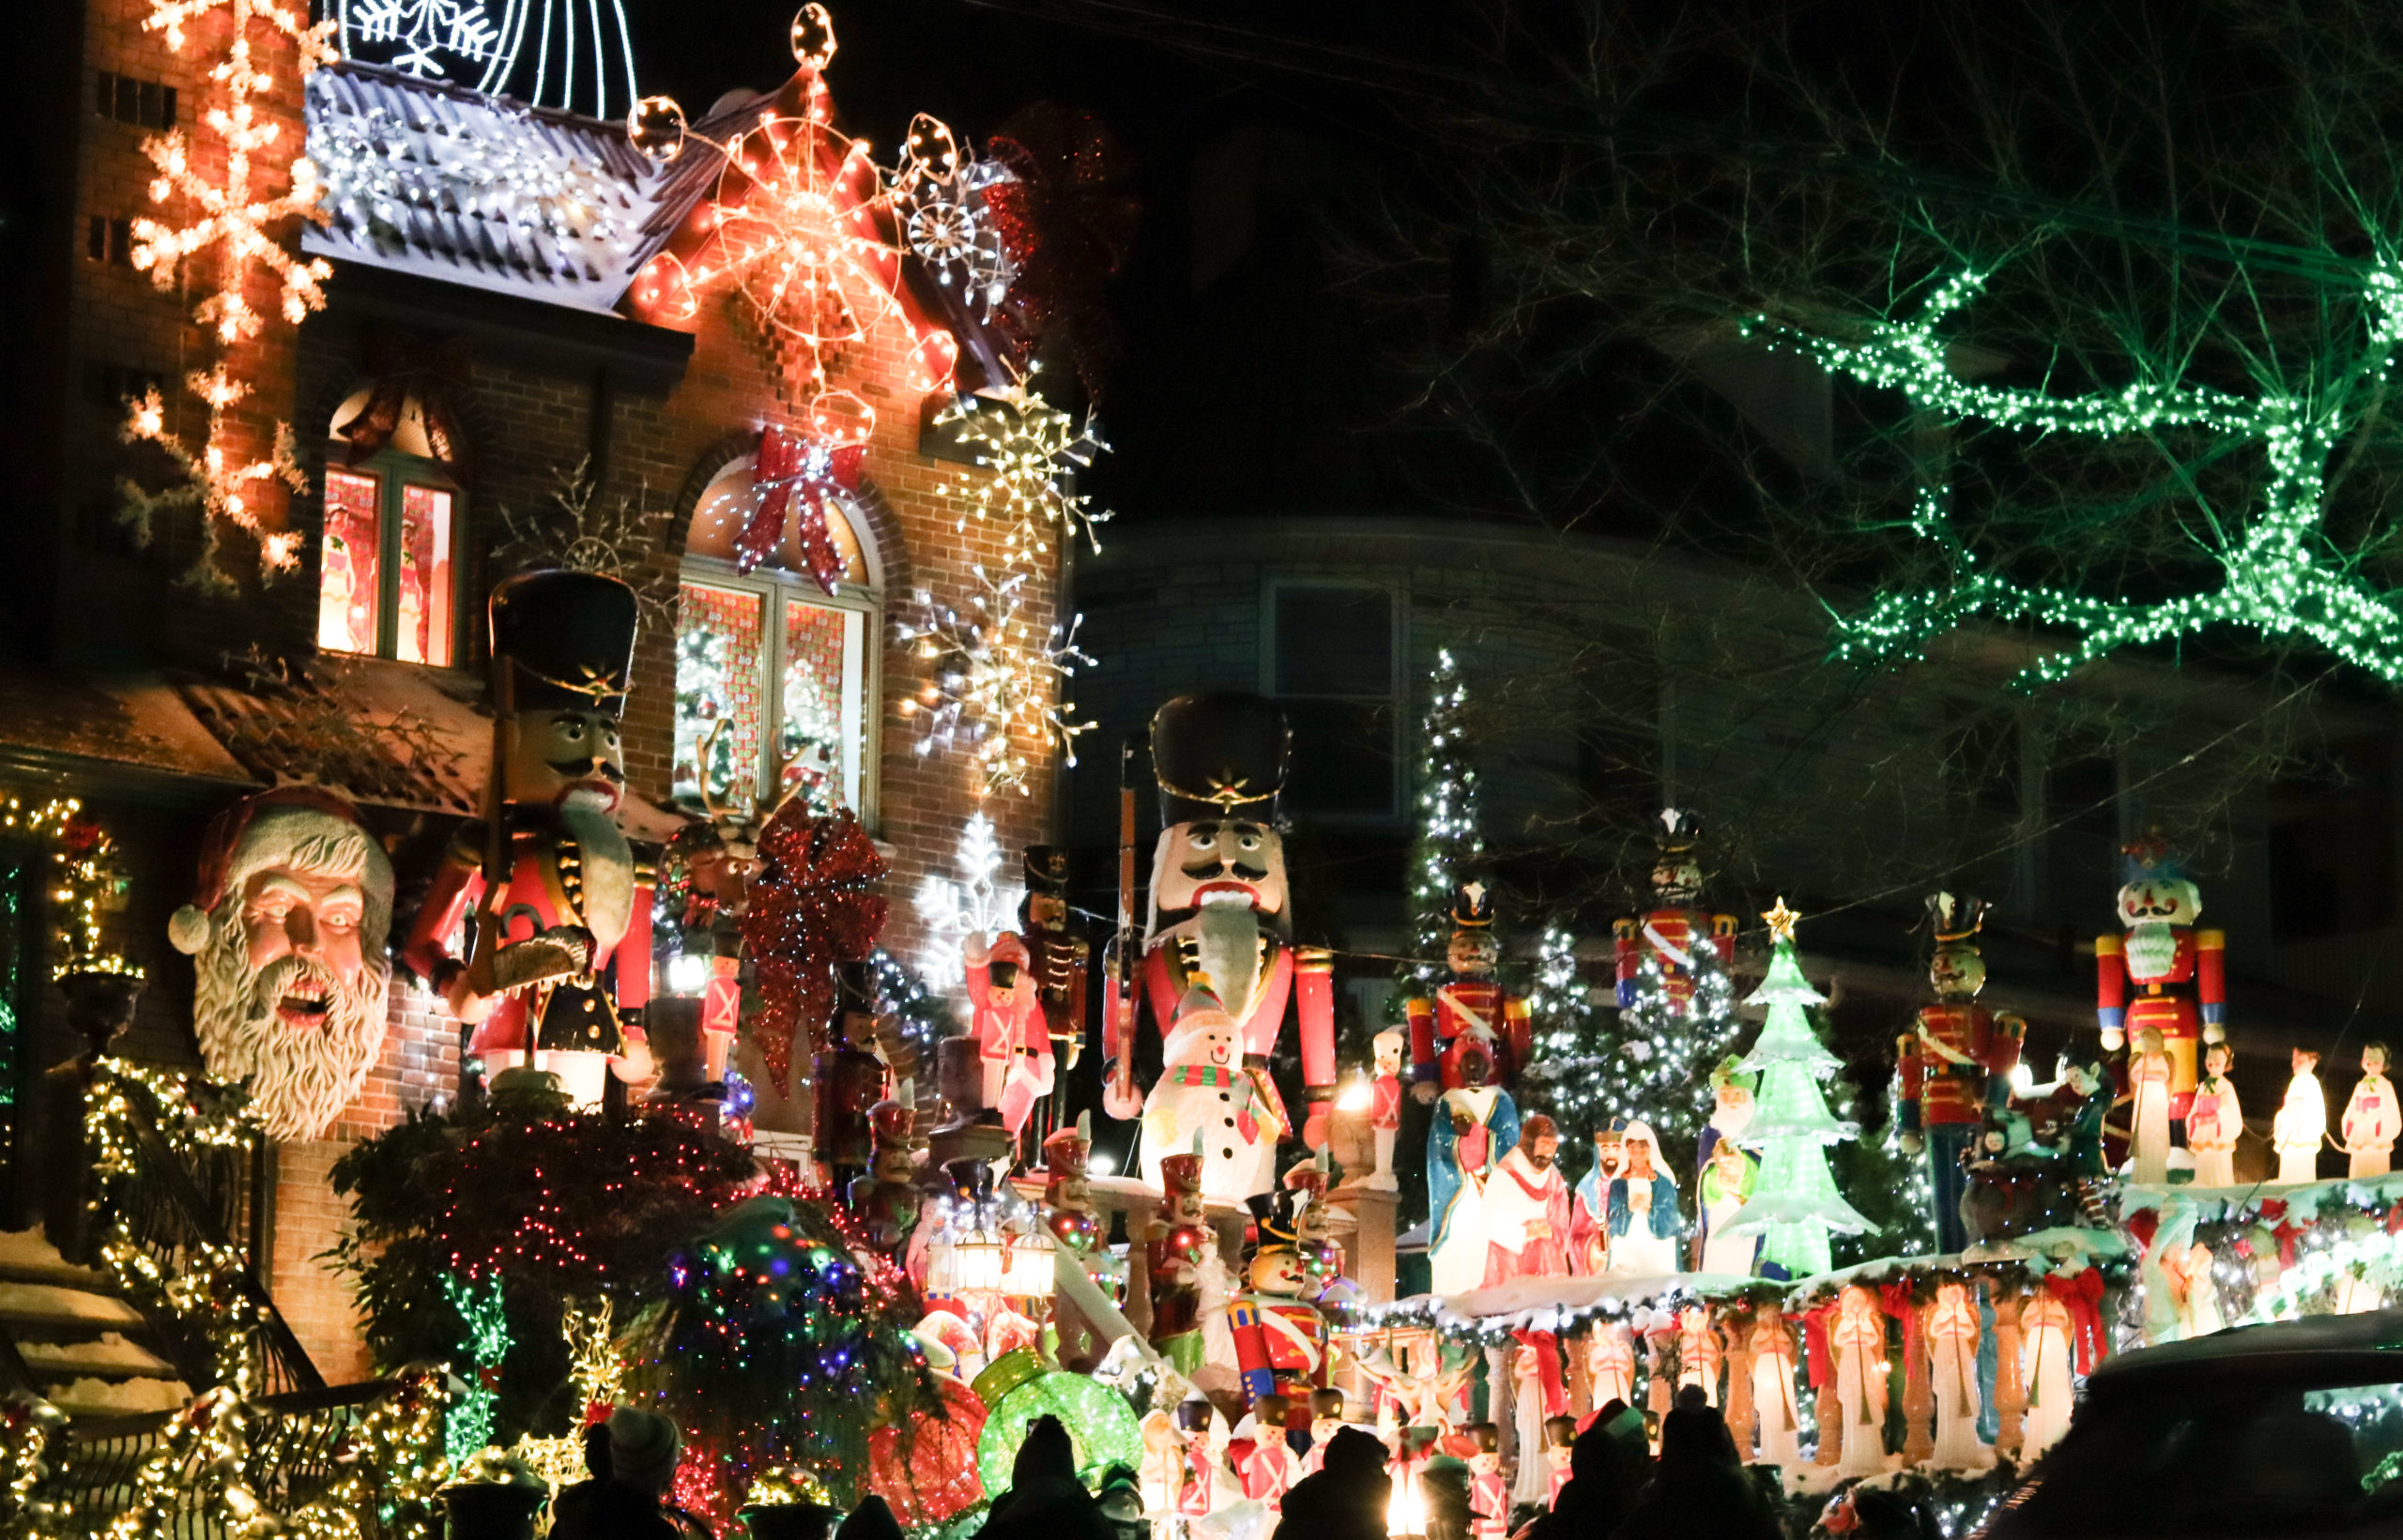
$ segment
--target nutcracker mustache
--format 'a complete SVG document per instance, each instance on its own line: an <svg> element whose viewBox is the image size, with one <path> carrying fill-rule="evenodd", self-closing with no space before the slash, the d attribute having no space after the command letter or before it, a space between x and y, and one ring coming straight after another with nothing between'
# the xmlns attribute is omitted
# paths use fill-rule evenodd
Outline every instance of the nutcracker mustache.
<svg viewBox="0 0 2403 1540"><path fill-rule="evenodd" d="M1186 865L1182 868L1184 875L1198 881L1223 875L1244 881L1255 883L1264 881L1270 874L1265 866L1254 866L1239 861L1230 863L1212 859Z"/></svg>
<svg viewBox="0 0 2403 1540"><path fill-rule="evenodd" d="M314 959L286 955L253 974L237 897L215 913L209 944L195 959L194 1027L211 1064L229 1066L230 1077L250 1079L252 1105L273 1138L291 1139L310 1136L354 1099L378 1057L383 1038L390 964L378 956L366 959L356 980L350 982Z"/></svg>
<svg viewBox="0 0 2403 1540"><path fill-rule="evenodd" d="M564 776L602 780L621 785L625 778L621 770L606 762L585 756L546 762L549 768Z"/></svg>

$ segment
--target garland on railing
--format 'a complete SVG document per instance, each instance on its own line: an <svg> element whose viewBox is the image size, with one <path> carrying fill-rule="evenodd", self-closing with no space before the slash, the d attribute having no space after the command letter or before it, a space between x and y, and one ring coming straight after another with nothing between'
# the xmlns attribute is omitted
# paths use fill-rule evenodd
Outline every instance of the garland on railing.
<svg viewBox="0 0 2403 1540"><path fill-rule="evenodd" d="M146 1118L173 1154L184 1160L208 1150L248 1151L263 1134L239 1090L211 1087L206 1095L195 1095L191 1082L112 1057L96 1060L84 1117L94 1178L86 1206L100 1227L99 1259L110 1275L136 1305L164 1312L200 1333L210 1347L213 1379L247 1387L253 1346L265 1314L247 1287L248 1259L237 1247L189 1238L186 1260L170 1278L134 1239L128 1198L140 1171L140 1123Z"/></svg>

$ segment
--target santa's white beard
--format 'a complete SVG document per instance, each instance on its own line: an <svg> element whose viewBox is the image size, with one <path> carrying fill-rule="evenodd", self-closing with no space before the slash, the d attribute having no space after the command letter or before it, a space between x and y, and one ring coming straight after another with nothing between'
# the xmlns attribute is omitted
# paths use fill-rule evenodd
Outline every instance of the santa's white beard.
<svg viewBox="0 0 2403 1540"><path fill-rule="evenodd" d="M346 986L334 971L298 957L284 957L253 976L239 912L229 908L213 915L212 942L196 957L195 1028L208 1073L222 1080L250 1079L253 1111L279 1141L317 1137L355 1098L379 1056L385 1033L390 964L370 960L355 986ZM327 1012L323 1023L301 1029L286 1024L276 1012L286 991L304 981L324 989Z"/></svg>

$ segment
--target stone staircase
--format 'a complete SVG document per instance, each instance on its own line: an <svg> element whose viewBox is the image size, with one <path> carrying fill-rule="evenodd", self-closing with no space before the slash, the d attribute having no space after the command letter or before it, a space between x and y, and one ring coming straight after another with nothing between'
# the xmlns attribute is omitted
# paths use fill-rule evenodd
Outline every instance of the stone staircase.
<svg viewBox="0 0 2403 1540"><path fill-rule="evenodd" d="M187 1404L193 1395L143 1316L103 1273L69 1263L38 1230L0 1233L0 1334L16 1362L8 1365L33 1390L73 1418L114 1417L172 1410Z"/></svg>

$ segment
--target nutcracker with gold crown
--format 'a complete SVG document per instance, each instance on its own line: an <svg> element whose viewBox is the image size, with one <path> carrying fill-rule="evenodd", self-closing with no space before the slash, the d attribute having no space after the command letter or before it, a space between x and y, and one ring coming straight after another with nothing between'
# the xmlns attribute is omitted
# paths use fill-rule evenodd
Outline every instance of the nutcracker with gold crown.
<svg viewBox="0 0 2403 1540"><path fill-rule="evenodd" d="M1278 810L1290 756L1291 730L1280 709L1263 698L1239 694L1180 696L1160 708L1152 724L1153 755L1166 828L1155 850L1139 991L1164 1037L1176 1022L1197 972L1206 972L1211 988L1237 1027L1242 1065L1273 1102L1264 1118L1287 1129L1295 1126L1265 1073L1290 1012L1296 1022L1307 1112L1299 1126L1309 1150L1324 1148L1336 1077L1331 963L1327 952L1294 945ZM1112 969L1105 1030L1105 1111L1123 1120L1144 1110L1131 1080L1134 1007ZM1277 1180L1273 1160L1257 1165L1245 1197L1269 1191Z"/></svg>
<svg viewBox="0 0 2403 1540"><path fill-rule="evenodd" d="M1049 846L1029 846L1023 853L1024 896L1020 906L1018 934L1028 954L1027 968L1059 1070L1073 1071L1080 1059L1086 1026L1086 983L1090 944L1076 933L1067 896L1068 862L1066 850Z"/></svg>
<svg viewBox="0 0 2403 1540"><path fill-rule="evenodd" d="M1688 809L1667 808L1661 814L1661 831L1655 833L1656 861L1650 879L1654 907L1643 914L1615 922L1616 993L1622 1010L1635 1005L1642 968L1647 956L1657 961L1672 1010L1681 1014L1692 997L1696 948L1712 947L1722 968L1733 964L1737 917L1704 910L1700 906L1704 877L1696 852L1701 820Z"/></svg>
<svg viewBox="0 0 2403 1540"><path fill-rule="evenodd" d="M1929 974L1937 1000L1919 1011L1914 1031L1899 1040L1901 1143L1907 1153L1927 1155L1939 1251L1958 1252L1969 1242L1960 1205L1967 1184L1962 1154L1975 1143L1991 1109L1999 1110L2007 1103L2010 1074L2017 1063L2025 1031L2023 1020L1976 1003L1987 974L1977 942L1987 907L1981 899L1939 891L1927 898L1936 945Z"/></svg>
<svg viewBox="0 0 2403 1540"><path fill-rule="evenodd" d="M1046 1223L1057 1241L1080 1254L1089 1254L1100 1242L1102 1226L1092 1203L1089 1166L1091 1150L1090 1113L1084 1111L1074 1124L1064 1126L1044 1140Z"/></svg>
<svg viewBox="0 0 2403 1540"><path fill-rule="evenodd" d="M1249 1292L1239 1297L1228 1307L1243 1389L1253 1401L1273 1394L1283 1394L1291 1404L1308 1405L1309 1392L1329 1383L1329 1325L1322 1311L1307 1297L1315 1292L1300 1249L1302 1213L1310 1204L1306 1189L1291 1189L1253 1201L1259 1243L1248 1266Z"/></svg>
<svg viewBox="0 0 2403 1540"><path fill-rule="evenodd" d="M2169 1062L2169 1117L2181 1123L2188 1114L2197 1079L2198 1045L2204 1025L2222 1027L2225 1008L2224 932L2195 927L2201 905L2197 886L2178 873L2159 834L2150 834L2124 847L2128 878L2118 893L2118 908L2124 934L2097 938L2098 1016L2105 1050L2115 1057L2146 1028L2157 1029Z"/></svg>
<svg viewBox="0 0 2403 1540"><path fill-rule="evenodd" d="M1461 882L1452 897L1451 915L1454 926L1447 948L1446 964L1452 976L1429 998L1414 998L1404 1003L1412 1048L1413 1094L1423 1104L1433 1104L1443 1089L1440 1067L1445 1053L1463 1030L1481 1030L1490 1035L1498 1048L1492 1084L1508 1089L1532 1056L1532 1029L1528 1000L1508 993L1494 976L1500 958L1499 941L1493 931L1494 905L1492 891L1480 879Z"/></svg>
<svg viewBox="0 0 2403 1540"><path fill-rule="evenodd" d="M600 1104L611 1085L646 1077L651 1062L640 1023L651 985L650 885L616 820L626 788L619 737L637 627L637 599L628 585L600 573L549 570L519 573L496 586L490 600L494 747L482 821L461 830L434 876L400 955L472 1033L466 1047L490 1070L527 1065L555 1074L578 1104ZM473 936L465 957L453 953L464 928ZM472 1067L463 1060L463 1080L472 1086Z"/></svg>

